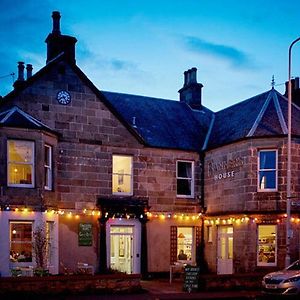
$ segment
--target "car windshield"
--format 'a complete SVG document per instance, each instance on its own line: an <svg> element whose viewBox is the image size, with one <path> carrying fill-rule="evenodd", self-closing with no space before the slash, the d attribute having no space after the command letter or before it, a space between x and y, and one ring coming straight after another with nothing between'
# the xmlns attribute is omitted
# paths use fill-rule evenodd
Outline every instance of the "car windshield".
<svg viewBox="0 0 300 300"><path fill-rule="evenodd" d="M300 270L300 261L299 260L297 261L288 267L287 270Z"/></svg>

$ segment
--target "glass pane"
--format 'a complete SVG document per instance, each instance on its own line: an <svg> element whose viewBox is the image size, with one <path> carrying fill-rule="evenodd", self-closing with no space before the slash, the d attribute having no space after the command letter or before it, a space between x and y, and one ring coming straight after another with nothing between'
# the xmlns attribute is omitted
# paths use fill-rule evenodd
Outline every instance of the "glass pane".
<svg viewBox="0 0 300 300"><path fill-rule="evenodd" d="M32 184L32 165L22 164L9 164L8 168L9 170L8 183L11 184Z"/></svg>
<svg viewBox="0 0 300 300"><path fill-rule="evenodd" d="M259 180L259 188L262 189L275 189L276 187L276 171L260 171L259 174L260 179Z"/></svg>
<svg viewBox="0 0 300 300"><path fill-rule="evenodd" d="M233 237L228 237L228 259L232 259L233 257Z"/></svg>
<svg viewBox="0 0 300 300"><path fill-rule="evenodd" d="M130 156L120 156L114 155L113 158L113 174L131 174L132 157Z"/></svg>
<svg viewBox="0 0 300 300"><path fill-rule="evenodd" d="M8 160L11 161L18 162L29 163L33 161L33 142L23 141L8 141Z"/></svg>
<svg viewBox="0 0 300 300"><path fill-rule="evenodd" d="M126 175L114 174L113 177L113 193L131 193L131 177L130 175Z"/></svg>
<svg viewBox="0 0 300 300"><path fill-rule="evenodd" d="M259 156L260 154L260 169L276 169L276 151L260 151Z"/></svg>
<svg viewBox="0 0 300 300"><path fill-rule="evenodd" d="M258 228L258 263L266 264L271 263L275 264L276 260L275 254L276 252L276 225L260 225Z"/></svg>
<svg viewBox="0 0 300 300"><path fill-rule="evenodd" d="M110 233L133 233L133 227L131 226L111 226L110 229Z"/></svg>
<svg viewBox="0 0 300 300"><path fill-rule="evenodd" d="M10 261L17 262L31 262L32 260L32 224L30 223L10 223Z"/></svg>
<svg viewBox="0 0 300 300"><path fill-rule="evenodd" d="M226 238L224 237L220 237L220 259L224 259L228 258L226 256Z"/></svg>
<svg viewBox="0 0 300 300"><path fill-rule="evenodd" d="M51 150L50 150L51 148L47 146L45 146L45 155L44 153L45 159L45 164L46 166L50 166L50 162Z"/></svg>
<svg viewBox="0 0 300 300"><path fill-rule="evenodd" d="M186 195L190 196L191 194L191 180L187 179L178 179L177 182L177 195Z"/></svg>
<svg viewBox="0 0 300 300"><path fill-rule="evenodd" d="M177 230L177 254L178 260L192 260L192 254L193 234L193 228L191 227L178 227Z"/></svg>
<svg viewBox="0 0 300 300"><path fill-rule="evenodd" d="M191 175L192 169L192 163L188 162L179 162L181 161L177 162L177 176L180 177L187 178L191 178L192 174Z"/></svg>

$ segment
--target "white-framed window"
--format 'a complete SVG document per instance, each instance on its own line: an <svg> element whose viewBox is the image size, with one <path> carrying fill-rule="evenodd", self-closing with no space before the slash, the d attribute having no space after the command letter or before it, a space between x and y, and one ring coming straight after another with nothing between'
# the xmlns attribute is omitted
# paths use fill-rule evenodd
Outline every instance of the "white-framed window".
<svg viewBox="0 0 300 300"><path fill-rule="evenodd" d="M7 140L7 180L8 186L15 187L23 187L30 188L34 187L34 142L21 140Z"/></svg>
<svg viewBox="0 0 300 300"><path fill-rule="evenodd" d="M120 155L113 155L112 160L112 193L114 194L125 195L132 195L133 193L133 181L132 160L133 160L132 156Z"/></svg>
<svg viewBox="0 0 300 300"><path fill-rule="evenodd" d="M184 197L193 198L194 196L194 162L190 161L184 161L178 160L180 161L177 161L176 173L177 183L177 197Z"/></svg>
<svg viewBox="0 0 300 300"><path fill-rule="evenodd" d="M260 150L258 153L258 191L276 191L277 189L277 177L278 170L277 166L278 164L278 151L273 149L274 150L267 149L265 150Z"/></svg>
<svg viewBox="0 0 300 300"><path fill-rule="evenodd" d="M260 266L276 266L277 264L277 225L258 225L258 231L257 254L257 265Z"/></svg>
<svg viewBox="0 0 300 300"><path fill-rule="evenodd" d="M177 260L180 261L193 261L195 260L194 253L194 228L192 227L177 227Z"/></svg>
<svg viewBox="0 0 300 300"><path fill-rule="evenodd" d="M49 145L45 145L44 148L44 184L45 184L44 188L47 190L52 190L52 182L53 178L52 171L52 147Z"/></svg>
<svg viewBox="0 0 300 300"><path fill-rule="evenodd" d="M33 251L32 238L33 234L32 229L32 222L18 221L11 221L10 224L10 262L32 262Z"/></svg>

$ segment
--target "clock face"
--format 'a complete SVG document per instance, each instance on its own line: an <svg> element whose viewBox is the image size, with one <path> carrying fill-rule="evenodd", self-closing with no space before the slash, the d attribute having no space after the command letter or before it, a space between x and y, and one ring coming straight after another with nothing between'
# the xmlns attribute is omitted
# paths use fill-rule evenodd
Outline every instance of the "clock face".
<svg viewBox="0 0 300 300"><path fill-rule="evenodd" d="M69 92L63 90L58 92L56 98L59 103L65 105L69 104L71 101L71 96Z"/></svg>

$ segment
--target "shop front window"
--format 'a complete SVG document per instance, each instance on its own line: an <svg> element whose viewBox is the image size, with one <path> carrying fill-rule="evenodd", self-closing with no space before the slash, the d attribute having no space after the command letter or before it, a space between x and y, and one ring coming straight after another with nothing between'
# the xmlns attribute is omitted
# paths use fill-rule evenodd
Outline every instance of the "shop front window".
<svg viewBox="0 0 300 300"><path fill-rule="evenodd" d="M277 226L275 225L259 225L258 228L258 239L257 260L257 265L260 266L276 266L277 262Z"/></svg>
<svg viewBox="0 0 300 300"><path fill-rule="evenodd" d="M10 262L32 262L32 222L10 222Z"/></svg>
<svg viewBox="0 0 300 300"><path fill-rule="evenodd" d="M177 257L178 261L191 261L194 259L193 254L193 227L177 227Z"/></svg>
<svg viewBox="0 0 300 300"><path fill-rule="evenodd" d="M112 190L113 194L132 195L133 184L132 167L132 158L131 156L119 155L113 155L113 160L112 181Z"/></svg>
<svg viewBox="0 0 300 300"><path fill-rule="evenodd" d="M258 174L258 191L276 191L277 189L277 150L262 150L260 151L259 152L258 163L259 167Z"/></svg>
<svg viewBox="0 0 300 300"><path fill-rule="evenodd" d="M177 180L177 196L180 197L187 197L191 198L194 197L194 166L193 162L187 161L177 161L177 168L176 172Z"/></svg>
<svg viewBox="0 0 300 300"><path fill-rule="evenodd" d="M13 140L9 140L7 144L7 163L8 175L7 173L8 186L21 187L34 187L34 143L29 141Z"/></svg>

